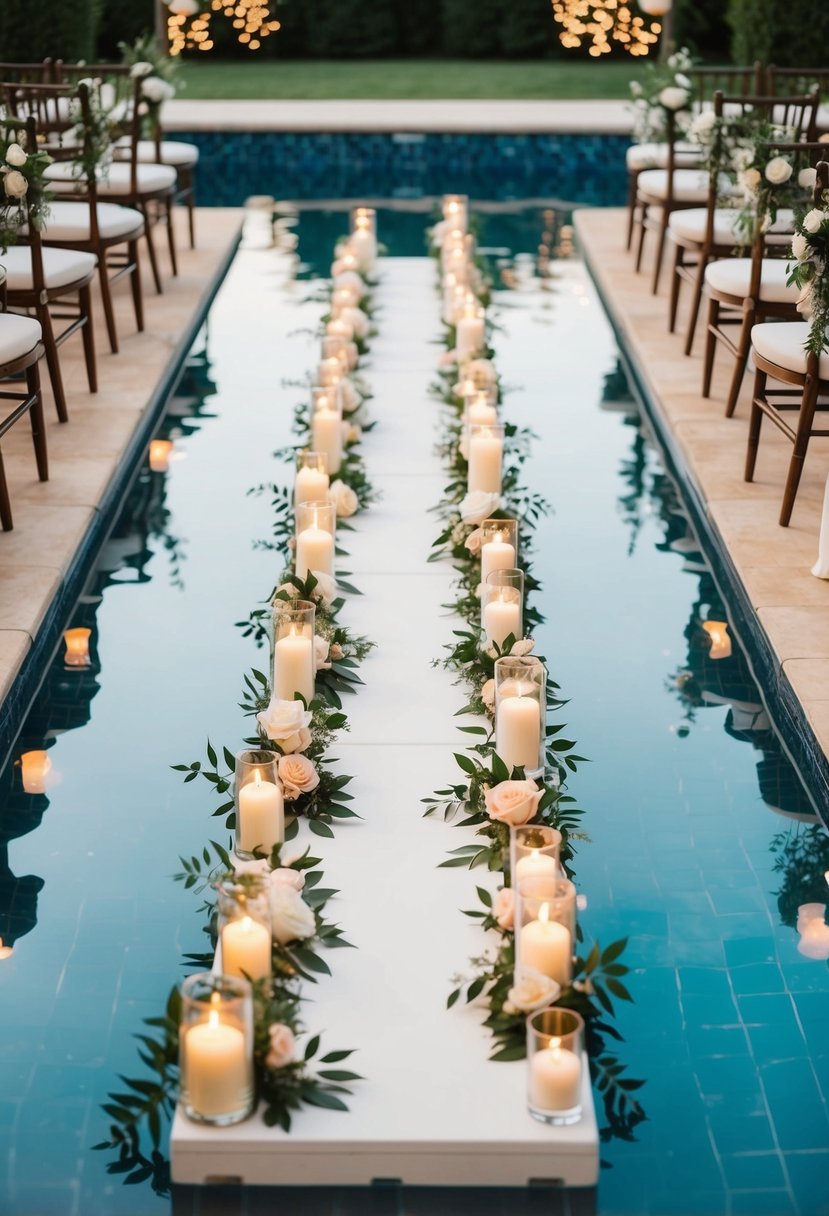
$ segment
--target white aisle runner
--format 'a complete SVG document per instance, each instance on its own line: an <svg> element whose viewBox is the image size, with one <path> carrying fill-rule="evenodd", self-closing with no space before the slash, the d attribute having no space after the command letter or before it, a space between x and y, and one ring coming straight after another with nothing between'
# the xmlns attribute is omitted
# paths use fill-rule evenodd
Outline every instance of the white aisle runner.
<svg viewBox="0 0 829 1216"><path fill-rule="evenodd" d="M358 949L329 952L333 976L308 986L307 1025L323 1032L323 1049L357 1048L349 1064L366 1078L355 1084L347 1114L304 1108L288 1136L254 1118L229 1129L205 1129L176 1116L172 1140L173 1178L183 1183L235 1177L248 1184L364 1185L380 1179L415 1185L525 1186L530 1180L560 1180L570 1185L593 1185L598 1169L597 1132L589 1086L584 1086L585 1115L576 1126L552 1129L535 1122L526 1111L526 1064L490 1064L491 1038L481 1025L482 1009L445 1009L452 976L485 947L482 933L460 910L476 906L475 884L497 885L483 870L437 869L449 849L470 842L469 834L423 816L420 799L456 776L453 754L469 742L453 716L464 698L445 672L430 666L459 623L440 606L451 597L452 567L426 563L441 522L429 511L440 499L444 481L435 448L437 405L428 393L438 361L439 307L431 259L384 259L377 299L379 329L365 373L375 395L369 409L379 424L362 445L370 478L384 497L340 537L350 556L342 561L363 597L349 599L346 623L378 644L361 673L367 685L345 703L352 731L335 750L344 771L354 774L355 808L364 819L336 827L336 840L310 838L313 853L322 856L327 883L342 891L329 910Z"/></svg>

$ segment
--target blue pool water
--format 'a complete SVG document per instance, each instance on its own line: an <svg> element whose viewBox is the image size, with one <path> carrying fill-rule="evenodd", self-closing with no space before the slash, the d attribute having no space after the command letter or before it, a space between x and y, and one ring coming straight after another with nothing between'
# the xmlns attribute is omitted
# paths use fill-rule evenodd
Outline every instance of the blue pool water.
<svg viewBox="0 0 829 1216"><path fill-rule="evenodd" d="M251 645L234 626L272 586L275 557L247 542L268 534L268 511L247 489L282 474L269 453L290 438L290 411L315 349L315 282L344 218L331 210L303 213L295 230L301 264L274 255L262 301L240 310L235 268L212 309L158 434L176 439L169 473L140 471L70 623L93 628L93 667L70 671L56 655L0 780L0 935L17 939L14 956L0 965L0 1211L11 1216L144 1216L155 1212L389 1214L598 1212L607 1216L822 1216L829 1214L829 968L797 954L797 905L826 899L829 840L777 739L737 638L730 657L714 661L701 622L728 619L729 610L621 374L612 335L560 215L540 207L484 217L480 238L496 266L497 361L511 392L505 412L539 435L526 475L556 508L539 529L537 573L545 589L540 647L569 700L567 732L591 760L573 780L593 840L579 850L577 875L590 903L583 921L603 942L627 934L635 1005L619 1010L620 1057L646 1084L641 1094L647 1117L627 1139L607 1138L598 1195L500 1192L292 1192L286 1196L175 1188L172 1199L154 1194L150 1178L125 1187L106 1153L90 1151L108 1127L100 1102L138 1067L133 1035L160 1009L186 952L204 948L193 897L171 880L178 858L203 837L205 806L167 767L200 755L207 730L217 740L237 737L239 675L252 661ZM381 214L381 234L393 253L422 256L423 214ZM23 793L18 759L34 748L47 748L53 766L46 794Z"/></svg>

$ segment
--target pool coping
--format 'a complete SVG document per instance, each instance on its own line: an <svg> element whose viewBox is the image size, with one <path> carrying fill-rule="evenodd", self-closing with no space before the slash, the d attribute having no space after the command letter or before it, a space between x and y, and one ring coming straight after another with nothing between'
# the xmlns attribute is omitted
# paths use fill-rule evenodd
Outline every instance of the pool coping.
<svg viewBox="0 0 829 1216"><path fill-rule="evenodd" d="M126 443L97 502L92 508L90 520L63 573L56 591L51 596L36 630L4 697L0 699L0 757L5 757L11 750L47 669L48 661L60 641L67 616L83 591L93 564L113 525L124 493L139 472L146 447L171 392L181 375L186 357L235 256L242 234L242 214L209 276L196 306L180 331L160 377L147 398L136 426Z"/></svg>
<svg viewBox="0 0 829 1216"><path fill-rule="evenodd" d="M785 669L785 661L758 615L758 608L738 568L735 556L717 521L717 505L706 492L712 487L698 469L692 472L686 452L661 397L645 373L640 349L638 358L631 350L632 339L642 337L637 331L638 311L626 307L622 286L602 261L589 217L597 212L580 210L573 215L579 250L613 329L628 381L651 427L670 477L677 483L712 570L712 574L728 608L729 619L739 637L748 641L748 661L767 709L796 768L804 775L817 811L828 828L826 809L829 804L829 762L827 751ZM617 228L620 245L624 212L602 210L604 220ZM653 298L664 312L664 294ZM679 346L679 335L671 335Z"/></svg>

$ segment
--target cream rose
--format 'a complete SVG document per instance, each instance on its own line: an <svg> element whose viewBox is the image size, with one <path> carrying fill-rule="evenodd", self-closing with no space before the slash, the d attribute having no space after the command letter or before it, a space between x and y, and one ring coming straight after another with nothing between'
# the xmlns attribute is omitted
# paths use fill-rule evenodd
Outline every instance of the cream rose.
<svg viewBox="0 0 829 1216"><path fill-rule="evenodd" d="M761 182L761 173L755 168L749 168L740 173L740 180L742 185L749 191L754 191Z"/></svg>
<svg viewBox="0 0 829 1216"><path fill-rule="evenodd" d="M792 166L784 157L778 156L769 160L765 167L764 173L767 180L774 185L783 184L791 178L793 170Z"/></svg>
<svg viewBox="0 0 829 1216"><path fill-rule="evenodd" d="M809 244L805 237L802 233L795 233L792 239L792 255L799 261L803 260L809 255Z"/></svg>
<svg viewBox="0 0 829 1216"><path fill-rule="evenodd" d="M350 270L343 270L335 275L333 281L333 285L335 289L347 289L353 291L359 298L363 298L367 292L367 286L363 279L356 271Z"/></svg>
<svg viewBox="0 0 829 1216"><path fill-rule="evenodd" d="M314 661L316 670L326 670L331 668L331 662L329 661L330 645L327 639L319 635L315 635L314 640Z"/></svg>
<svg viewBox="0 0 829 1216"><path fill-rule="evenodd" d="M465 541L465 548L473 555L479 554L481 550L483 533L479 526L471 532Z"/></svg>
<svg viewBox="0 0 829 1216"><path fill-rule="evenodd" d="M305 878L301 871L288 866L284 866L273 870L270 874L270 883L274 885L282 885L290 887L299 892L303 890L305 883Z"/></svg>
<svg viewBox="0 0 829 1216"><path fill-rule="evenodd" d="M802 225L806 232L813 234L817 232L826 218L826 213L819 209L813 208L805 215Z"/></svg>
<svg viewBox="0 0 829 1216"><path fill-rule="evenodd" d="M28 157L24 149L17 143L11 143L7 148L5 157L7 164L18 168L26 164Z"/></svg>
<svg viewBox="0 0 829 1216"><path fill-rule="evenodd" d="M512 1008L524 1013L531 1013L553 1003L559 997L561 990L560 984L539 972L527 969L521 974L507 994L507 1001Z"/></svg>
<svg viewBox="0 0 829 1216"><path fill-rule="evenodd" d="M489 678L482 686L480 695L482 701L486 708L494 711L495 701L495 679Z"/></svg>
<svg viewBox="0 0 829 1216"><path fill-rule="evenodd" d="M333 603L337 596L336 581L332 576L322 571L312 571L316 580L317 584L313 592L313 596L318 598L325 604L329 606Z"/></svg>
<svg viewBox="0 0 829 1216"><path fill-rule="evenodd" d="M812 283L807 283L801 290L796 303L796 310L803 316L808 319L812 316Z"/></svg>
<svg viewBox="0 0 829 1216"><path fill-rule="evenodd" d="M268 1027L269 1041L269 1050L265 1058L266 1067L271 1070L280 1069L294 1061L296 1053L296 1043L293 1031L286 1024L274 1023Z"/></svg>
<svg viewBox="0 0 829 1216"><path fill-rule="evenodd" d="M518 639L513 645L510 652L511 656L523 657L531 653L534 647L534 639Z"/></svg>
<svg viewBox="0 0 829 1216"><path fill-rule="evenodd" d="M343 409L346 413L350 413L356 410L360 404L356 389L352 381L347 376L339 382L339 390Z"/></svg>
<svg viewBox="0 0 829 1216"><path fill-rule="evenodd" d="M493 900L492 913L498 924L503 929L507 930L514 928L514 892L512 888L506 887L497 891Z"/></svg>
<svg viewBox="0 0 829 1216"><path fill-rule="evenodd" d="M526 778L522 780L506 780L485 791L485 803L487 812L491 819L516 827L524 825L534 817L543 793L532 779Z"/></svg>
<svg viewBox="0 0 829 1216"><path fill-rule="evenodd" d="M234 874L239 875L248 874L252 875L267 876L271 873L270 864L267 858L261 858L246 860L238 859L234 857L234 865L233 863Z"/></svg>
<svg viewBox="0 0 829 1216"><path fill-rule="evenodd" d="M486 387L495 384L497 380L497 371L492 361L484 358L476 358L467 362L464 367L465 375L473 380L477 387Z"/></svg>
<svg viewBox="0 0 829 1216"><path fill-rule="evenodd" d="M345 307L340 314L342 320L346 322L352 326L353 332L357 337L363 339L368 336L370 323L367 315L362 309L355 307Z"/></svg>
<svg viewBox="0 0 829 1216"><path fill-rule="evenodd" d="M813 189L816 182L816 168L807 167L800 170L798 174L798 184L801 188L808 189Z"/></svg>
<svg viewBox="0 0 829 1216"><path fill-rule="evenodd" d="M665 108L669 110L676 111L685 107L688 99L688 92L683 88L671 86L667 86L662 89L658 95L658 102Z"/></svg>
<svg viewBox="0 0 829 1216"><path fill-rule="evenodd" d="M329 501L334 504L337 517L346 518L353 516L359 507L359 500L354 490L343 482L338 479L329 484Z"/></svg>
<svg viewBox="0 0 829 1216"><path fill-rule="evenodd" d="M313 911L303 900L299 892L291 886L284 884L271 884L269 891L269 901L271 914L273 938L282 946L292 941L306 939L315 935L316 925Z"/></svg>
<svg viewBox="0 0 829 1216"><path fill-rule="evenodd" d="M488 492L480 490L469 491L458 507L462 519L465 524L479 525L485 519L491 517L496 510L500 509L501 503L501 496L493 492Z"/></svg>
<svg viewBox="0 0 829 1216"><path fill-rule="evenodd" d="M309 729L312 718L311 712L305 710L301 700L281 700L273 698L266 709L257 714L257 719L267 738L276 743L285 754L303 750L310 742L310 733Z"/></svg>
<svg viewBox="0 0 829 1216"><path fill-rule="evenodd" d="M342 659L345 653L342 646L338 643L333 643L330 648L330 656L333 662Z"/></svg>
<svg viewBox="0 0 829 1216"><path fill-rule="evenodd" d="M7 196L11 198L22 199L26 194L28 190L28 182L24 175L15 169L11 169L4 176L4 189Z"/></svg>
<svg viewBox="0 0 829 1216"><path fill-rule="evenodd" d="M314 763L307 756L296 754L281 756L278 762L278 775L283 785L285 801L292 801L304 793L310 792L318 786L320 779Z"/></svg>
<svg viewBox="0 0 829 1216"><path fill-rule="evenodd" d="M154 68L152 64L146 61L138 61L131 66L130 71L130 77L134 79L150 75L154 72Z"/></svg>

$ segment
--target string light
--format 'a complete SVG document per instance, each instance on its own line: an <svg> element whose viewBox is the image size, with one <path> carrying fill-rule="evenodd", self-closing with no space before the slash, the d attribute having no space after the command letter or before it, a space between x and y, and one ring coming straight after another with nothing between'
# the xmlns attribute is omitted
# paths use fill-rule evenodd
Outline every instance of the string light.
<svg viewBox="0 0 829 1216"><path fill-rule="evenodd" d="M179 56L186 48L206 52L212 50L215 45L211 30L211 20L218 15L230 20L238 42L253 52L261 47L263 39L281 28L281 23L271 18L269 5L258 0L235 0L234 4L223 0L211 0L210 7L194 15L188 11L174 11L178 7L174 0L170 6L167 21L167 32L170 56Z"/></svg>
<svg viewBox="0 0 829 1216"><path fill-rule="evenodd" d="M634 15L630 7L622 0L552 0L554 19L564 27L558 38L564 47L574 49L586 45L590 56L595 57L610 53L615 42L633 56L646 56L657 41L663 27L659 21L647 21L638 15Z"/></svg>

